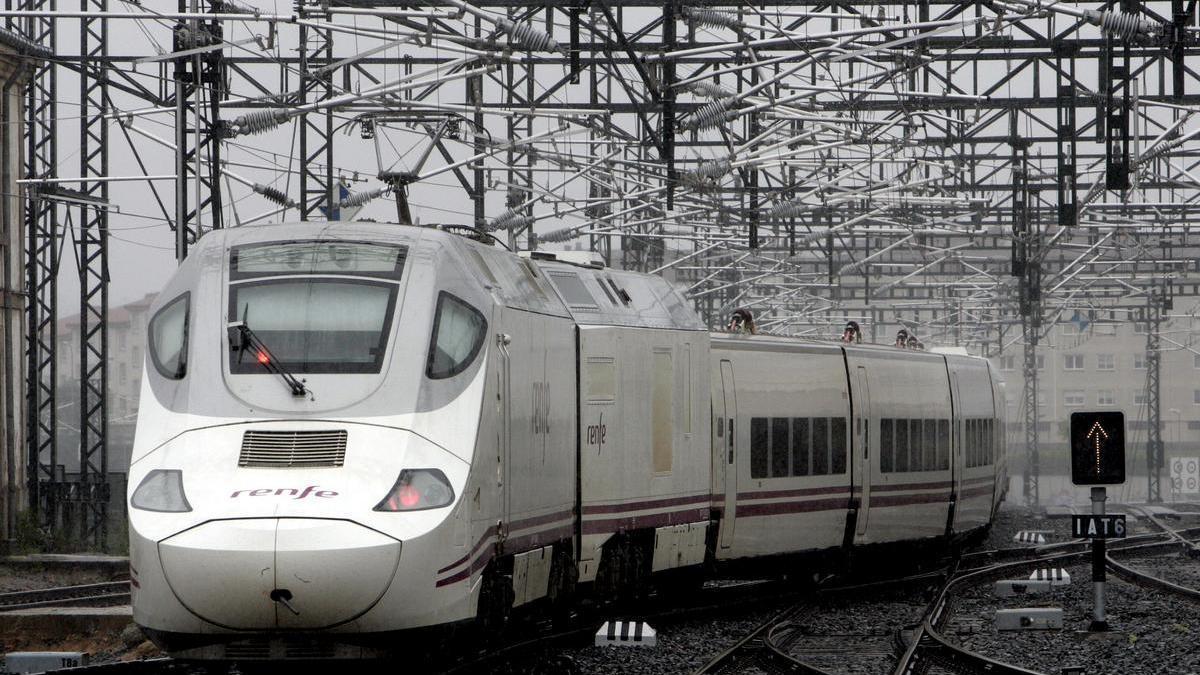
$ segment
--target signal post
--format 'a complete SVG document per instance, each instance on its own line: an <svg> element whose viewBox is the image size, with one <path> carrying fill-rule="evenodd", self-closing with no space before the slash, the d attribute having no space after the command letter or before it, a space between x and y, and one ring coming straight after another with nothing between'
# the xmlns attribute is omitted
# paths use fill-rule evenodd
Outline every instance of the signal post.
<svg viewBox="0 0 1200 675"><path fill-rule="evenodd" d="M1094 589L1093 619L1089 627L1091 631L1108 631L1106 608L1106 538L1125 538L1125 515L1109 515L1105 514L1106 486L1125 483L1125 429L1123 412L1114 411L1076 412L1071 415L1071 452L1072 482L1078 486L1091 486L1092 515L1072 516L1073 536L1092 539L1092 578Z"/></svg>

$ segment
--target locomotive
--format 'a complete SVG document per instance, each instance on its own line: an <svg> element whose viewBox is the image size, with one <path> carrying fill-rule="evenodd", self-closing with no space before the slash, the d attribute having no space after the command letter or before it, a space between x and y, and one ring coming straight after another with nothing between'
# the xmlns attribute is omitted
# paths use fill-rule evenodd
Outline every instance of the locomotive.
<svg viewBox="0 0 1200 675"><path fill-rule="evenodd" d="M177 658L223 660L361 658L387 654L397 641L470 625L494 629L520 613L562 610L587 591L610 598L659 579L757 572L767 567L815 571L832 560L971 536L990 525L1006 481L1003 387L987 360L967 356L759 335L711 333L678 291L660 277L606 268L598 255L580 252L514 253L444 229L385 224L304 222L215 230L203 236L152 306L128 495L133 618L154 642Z"/></svg>

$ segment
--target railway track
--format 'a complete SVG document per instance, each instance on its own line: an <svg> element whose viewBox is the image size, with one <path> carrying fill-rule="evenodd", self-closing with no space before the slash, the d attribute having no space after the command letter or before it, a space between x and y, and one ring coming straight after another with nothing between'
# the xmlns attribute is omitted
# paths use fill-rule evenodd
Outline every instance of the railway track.
<svg viewBox="0 0 1200 675"><path fill-rule="evenodd" d="M0 612L37 608L69 606L78 607L84 606L91 607L124 605L130 603L130 581L125 581L109 582L50 588L6 593L0 593Z"/></svg>

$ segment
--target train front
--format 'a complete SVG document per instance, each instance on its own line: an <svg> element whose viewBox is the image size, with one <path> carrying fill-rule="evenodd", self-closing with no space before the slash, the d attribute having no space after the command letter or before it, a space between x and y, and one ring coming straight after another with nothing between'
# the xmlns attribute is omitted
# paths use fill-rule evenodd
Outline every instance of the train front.
<svg viewBox="0 0 1200 675"><path fill-rule="evenodd" d="M469 618L472 604L466 584L437 585L436 572L467 535L471 514L462 507L481 413L490 300L481 287L462 278L448 234L418 228L364 224L303 224L223 229L206 235L159 296L149 325L147 359L129 481L130 553L134 619L158 645L178 657L205 659L354 658L379 654L378 646L392 637Z"/></svg>

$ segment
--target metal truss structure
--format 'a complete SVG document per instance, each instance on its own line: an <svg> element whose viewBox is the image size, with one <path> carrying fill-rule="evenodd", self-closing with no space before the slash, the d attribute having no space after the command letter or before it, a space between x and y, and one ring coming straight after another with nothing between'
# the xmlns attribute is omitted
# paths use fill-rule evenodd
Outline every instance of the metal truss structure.
<svg viewBox="0 0 1200 675"><path fill-rule="evenodd" d="M1198 40L1195 4L1176 0L1078 5L1039 0L828 1L436 0L420 4L375 0L297 0L286 13L250 0L180 0L174 13L134 0L83 0L78 13L50 0L24 0L2 13L31 39L53 46L56 24L80 25L80 49L61 49L30 87L28 160L31 312L30 456L42 488L54 482L53 301L58 209L43 196L74 180L85 198L79 225L85 307L104 309L106 215L115 207L173 228L178 259L205 230L278 219L374 219L463 225L514 248L588 247L617 265L667 274L716 327L737 307L751 307L764 330L831 338L852 318L877 342L902 325L928 343L964 345L989 356L1024 346L1025 416L1032 471L1026 493L1036 499L1037 405L1036 360L1039 335L1077 314L1095 321L1126 321L1164 296L1196 296L1200 283L1193 219L1200 213ZM104 482L104 415L103 321L99 325L85 350L84 472ZM82 175L63 178L55 144L57 77L66 72L80 79ZM108 176L114 138L135 163ZM156 187L164 179L176 186L171 206ZM169 161L173 174L152 173Z"/></svg>

